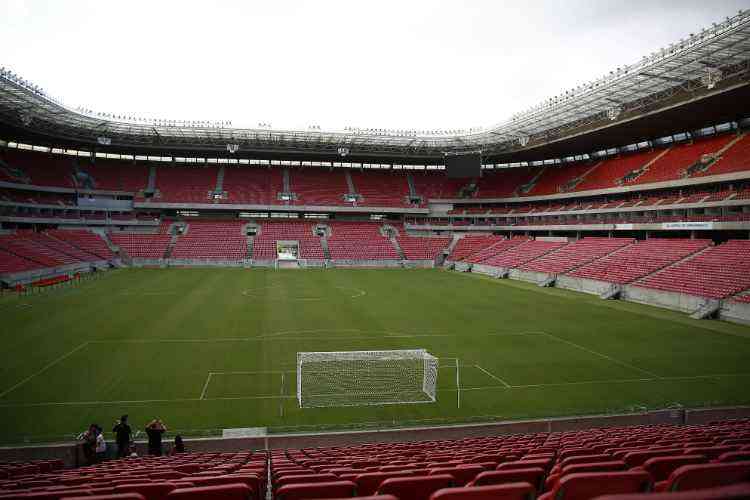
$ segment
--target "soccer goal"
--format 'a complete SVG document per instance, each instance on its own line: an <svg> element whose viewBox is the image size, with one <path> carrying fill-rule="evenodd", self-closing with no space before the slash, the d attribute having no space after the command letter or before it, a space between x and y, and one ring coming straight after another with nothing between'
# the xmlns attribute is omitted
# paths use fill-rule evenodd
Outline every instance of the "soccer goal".
<svg viewBox="0 0 750 500"><path fill-rule="evenodd" d="M322 352L297 352L297 396L300 408L418 403L427 403L436 401L436 389L438 369L438 359L423 349L409 350Z"/></svg>

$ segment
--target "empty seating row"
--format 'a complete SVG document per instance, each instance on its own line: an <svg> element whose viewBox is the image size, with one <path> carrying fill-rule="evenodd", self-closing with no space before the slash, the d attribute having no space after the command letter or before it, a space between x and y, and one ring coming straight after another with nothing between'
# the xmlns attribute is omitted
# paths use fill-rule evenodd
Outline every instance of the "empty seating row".
<svg viewBox="0 0 750 500"><path fill-rule="evenodd" d="M186 233L178 237L170 257L177 259L220 260L233 261L240 261L248 257L247 237L242 232L243 225L242 221L193 221L188 224Z"/></svg>

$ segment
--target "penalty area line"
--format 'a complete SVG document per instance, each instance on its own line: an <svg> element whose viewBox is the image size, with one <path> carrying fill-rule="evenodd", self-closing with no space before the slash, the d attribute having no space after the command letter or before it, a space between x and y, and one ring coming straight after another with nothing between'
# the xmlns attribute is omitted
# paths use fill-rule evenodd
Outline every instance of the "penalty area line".
<svg viewBox="0 0 750 500"><path fill-rule="evenodd" d="M9 388L0 393L0 399L37 376L43 373L57 364L89 345L89 342L84 342L75 348L50 362L36 372L28 376Z"/></svg>
<svg viewBox="0 0 750 500"><path fill-rule="evenodd" d="M477 364L472 365L474 366L487 375L503 384L506 388L511 388L511 385L506 382L492 373Z"/></svg>

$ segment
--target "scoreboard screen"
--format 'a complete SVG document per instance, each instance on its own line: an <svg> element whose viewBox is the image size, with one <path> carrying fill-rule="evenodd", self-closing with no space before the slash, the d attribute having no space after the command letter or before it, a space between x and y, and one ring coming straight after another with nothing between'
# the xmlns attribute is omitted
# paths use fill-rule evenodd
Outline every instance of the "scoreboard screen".
<svg viewBox="0 0 750 500"><path fill-rule="evenodd" d="M445 160L446 171L449 178L476 178L480 177L481 169L481 155L478 153L472 153L468 154L446 155Z"/></svg>

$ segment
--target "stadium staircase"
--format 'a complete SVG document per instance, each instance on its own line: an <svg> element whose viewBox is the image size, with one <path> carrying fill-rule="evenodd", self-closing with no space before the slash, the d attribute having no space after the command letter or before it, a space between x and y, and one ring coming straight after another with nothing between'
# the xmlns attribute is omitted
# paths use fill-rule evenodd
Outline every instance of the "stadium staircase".
<svg viewBox="0 0 750 500"><path fill-rule="evenodd" d="M721 308L721 300L715 299L707 299L705 303L698 309L691 314L690 313L690 318L699 320L708 319L715 317Z"/></svg>
<svg viewBox="0 0 750 500"><path fill-rule="evenodd" d="M286 193L291 194L290 171L288 168L283 168L282 173L282 179L283 193Z"/></svg>
<svg viewBox="0 0 750 500"><path fill-rule="evenodd" d="M346 185L347 183L348 190L348 194L356 199L358 198L357 192L350 171L347 169L345 173Z"/></svg>
<svg viewBox="0 0 750 500"><path fill-rule="evenodd" d="M179 237L177 233L173 232L171 235L170 241L165 250L163 256L164 260L172 257L172 253L174 248L177 243ZM186 231L187 233L187 228Z"/></svg>
<svg viewBox="0 0 750 500"><path fill-rule="evenodd" d="M152 165L149 169L149 173L147 185L146 190L146 192L153 193L155 192L156 182L156 167Z"/></svg>
<svg viewBox="0 0 750 500"><path fill-rule="evenodd" d="M95 232L102 238L106 245L113 255L122 259L125 264L131 264L132 262L126 252L117 245L113 243L108 232L106 231L99 232Z"/></svg>
<svg viewBox="0 0 750 500"><path fill-rule="evenodd" d="M226 169L224 165L219 167L217 174L215 187L214 194L220 194L225 196L224 187L223 189L225 174ZM213 203L219 203L221 199L213 199Z"/></svg>
<svg viewBox="0 0 750 500"><path fill-rule="evenodd" d="M331 256L328 244L328 241L327 236L322 236L320 239L321 246L323 251L324 258L327 260L331 260Z"/></svg>
<svg viewBox="0 0 750 500"><path fill-rule="evenodd" d="M514 193L514 196L518 196L526 194L533 190L539 180L547 170L546 167L542 167L539 172L535 174L533 178L528 182L524 184L518 186Z"/></svg>
<svg viewBox="0 0 750 500"><path fill-rule="evenodd" d="M416 199L420 198L418 194L415 186L414 179L412 173L408 172L410 173L407 173L407 180L409 191L410 200L411 199Z"/></svg>
<svg viewBox="0 0 750 500"><path fill-rule="evenodd" d="M405 260L406 260L406 256L398 241L398 239L394 236L392 235L388 238L391 243L399 256L400 259Z"/></svg>
<svg viewBox="0 0 750 500"><path fill-rule="evenodd" d="M652 166L671 151L673 147L668 147L646 163L639 168L633 171L629 172L624 176L620 180L622 185L623 185L629 182L637 181L639 177L640 177L647 173ZM632 173L636 173L635 177Z"/></svg>
<svg viewBox="0 0 750 500"><path fill-rule="evenodd" d="M247 258L252 260L253 256L254 246L254 241L255 237L251 235L247 235Z"/></svg>
<svg viewBox="0 0 750 500"><path fill-rule="evenodd" d="M622 286L618 284L611 284L608 290L600 294L600 298L604 300L614 300L619 299L622 292Z"/></svg>

